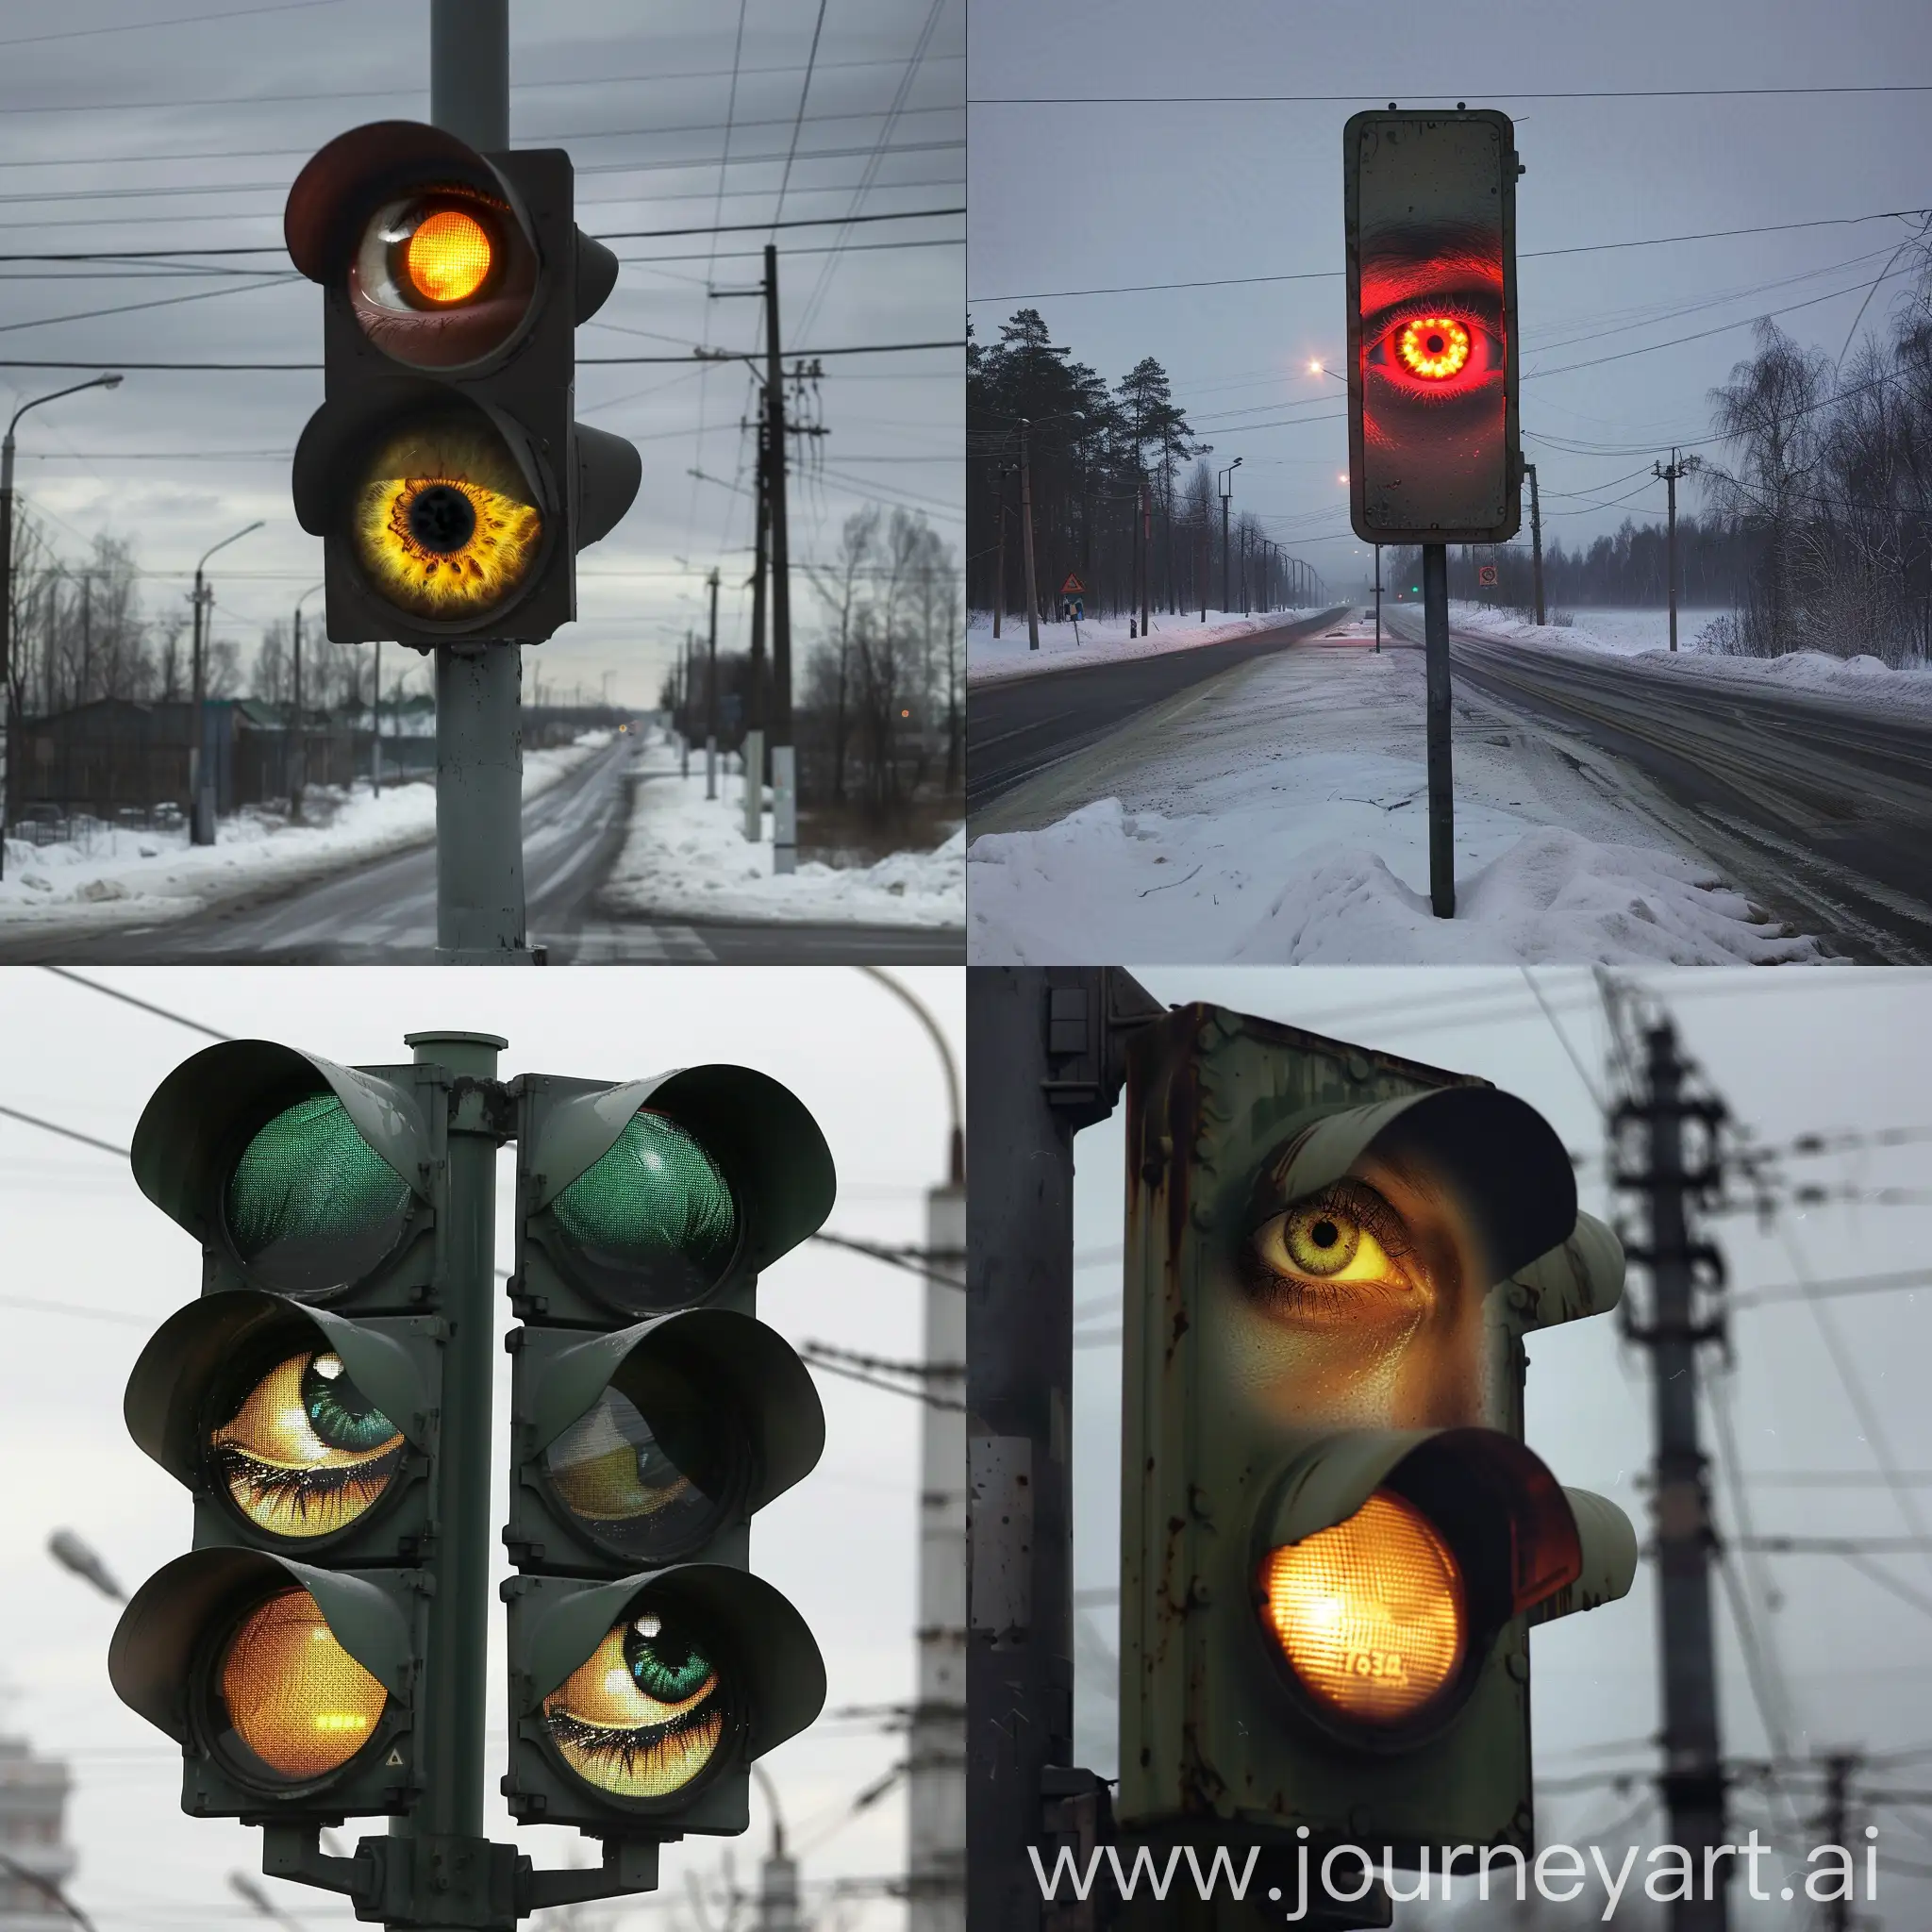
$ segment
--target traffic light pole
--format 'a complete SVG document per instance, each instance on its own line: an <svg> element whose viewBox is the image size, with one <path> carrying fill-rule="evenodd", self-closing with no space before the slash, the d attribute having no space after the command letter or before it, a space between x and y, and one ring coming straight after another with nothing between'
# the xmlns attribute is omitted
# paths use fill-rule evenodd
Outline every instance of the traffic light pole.
<svg viewBox="0 0 1932 1932"><path fill-rule="evenodd" d="M1120 1035L1160 1009L1127 974L1110 968L990 969L968 977L968 1167L974 1181L967 1204L968 1570L968 1924L1033 1932L1043 1917L1027 1847L1037 1848L1051 1871L1050 1837L1070 1830L1092 1842L1104 1803L1104 1786L1072 1766L1073 1651L1071 1441L1074 1133L1111 1113L1124 1081Z"/></svg>
<svg viewBox="0 0 1932 1932"><path fill-rule="evenodd" d="M438 958L441 963L527 963L521 814L521 650L512 641L494 641L435 647L437 759ZM431 0L430 121L487 155L508 148L508 0Z"/></svg>
<svg viewBox="0 0 1932 1932"><path fill-rule="evenodd" d="M772 731L774 800L774 872L790 874L796 867L796 761L793 737L785 426L776 247L768 242L764 249L767 337L767 431L766 481L771 552L773 679Z"/></svg>
<svg viewBox="0 0 1932 1932"><path fill-rule="evenodd" d="M1530 484L1531 497L1533 554L1533 585L1536 625L1541 627L1545 624L1539 484L1536 464L1525 464L1524 468Z"/></svg>
<svg viewBox="0 0 1932 1932"><path fill-rule="evenodd" d="M1666 1020L1645 1032L1644 1092L1618 1113L1644 1124L1646 1162L1642 1173L1619 1175L1619 1184L1645 1198L1647 1244L1627 1249L1649 1271L1653 1291L1648 1324L1627 1324L1627 1331L1652 1357L1657 1442L1653 1479L1663 1719L1661 1791L1670 1814L1671 1841L1689 1852L1695 1873L1709 1871L1707 1849L1726 1843L1724 1776L1721 1757L1709 1565L1716 1547L1698 1422L1698 1346L1722 1335L1720 1326L1695 1320L1696 1270L1716 1268L1712 1250L1690 1238L1689 1200L1717 1184L1713 1166L1693 1174L1686 1165L1684 1123L1696 1118L1713 1126L1720 1111L1711 1103L1688 1100L1674 1029ZM1728 1897L1721 1888L1712 1898L1677 1899L1671 1907L1670 1932L1728 1932Z"/></svg>
<svg viewBox="0 0 1932 1932"><path fill-rule="evenodd" d="M1429 818L1430 895L1435 917L1455 917L1454 819L1451 723L1451 695L1445 544L1431 543L1423 545L1426 702L1426 757Z"/></svg>
<svg viewBox="0 0 1932 1932"><path fill-rule="evenodd" d="M719 588L719 571L714 567L709 575L709 625L707 666L707 798L713 801L717 795L718 724L717 720L717 610Z"/></svg>

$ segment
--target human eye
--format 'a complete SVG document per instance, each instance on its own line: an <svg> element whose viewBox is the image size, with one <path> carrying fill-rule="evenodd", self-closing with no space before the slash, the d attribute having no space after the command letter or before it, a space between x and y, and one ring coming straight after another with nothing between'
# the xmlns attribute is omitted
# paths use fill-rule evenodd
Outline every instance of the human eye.
<svg viewBox="0 0 1932 1932"><path fill-rule="evenodd" d="M1469 300L1432 298L1385 311L1366 332L1365 362L1400 394L1422 401L1449 401L1482 391L1504 369L1505 352L1498 329L1477 303Z"/></svg>
<svg viewBox="0 0 1932 1932"><path fill-rule="evenodd" d="M1269 1311L1297 1321L1346 1320L1417 1312L1428 1301L1428 1277L1405 1220L1374 1187L1350 1176L1293 1202L1266 1220L1248 1237L1244 1274L1253 1294Z"/></svg>

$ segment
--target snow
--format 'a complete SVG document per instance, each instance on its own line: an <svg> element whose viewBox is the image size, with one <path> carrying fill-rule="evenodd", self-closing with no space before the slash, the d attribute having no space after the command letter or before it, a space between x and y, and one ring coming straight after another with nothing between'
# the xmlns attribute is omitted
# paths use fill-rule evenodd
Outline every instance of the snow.
<svg viewBox="0 0 1932 1932"><path fill-rule="evenodd" d="M790 924L856 923L944 928L963 926L965 916L964 826L932 852L895 852L869 866L837 867L809 860L784 876L773 873L773 812L762 811L760 843L744 840L745 780L738 769L721 769L718 799L707 801L702 752L692 753L690 776L679 776L681 761L671 733L654 731L642 750L626 842L598 898L603 908L619 915Z"/></svg>
<svg viewBox="0 0 1932 1932"><path fill-rule="evenodd" d="M1871 654L1845 658L1813 651L1801 651L1768 659L1726 656L1705 648L1701 636L1713 620L1730 613L1712 609L1679 610L1677 654L1668 650L1668 611L1663 608L1581 608L1571 626L1535 625L1517 612L1457 601L1450 605L1451 627L1476 637L1557 652L1615 655L1634 660L1644 672L1723 683L1750 684L1867 708L1876 706L1932 716L1932 665L1893 670ZM1408 602L1399 607L1404 634L1420 638L1420 607Z"/></svg>
<svg viewBox="0 0 1932 1932"><path fill-rule="evenodd" d="M1791 934L1725 885L1695 853L1681 849L1644 796L1619 790L1609 768L1587 768L1457 705L1455 752L1457 917L1439 921L1430 913L1422 653L1405 649L1372 653L1373 625L1358 620L1204 686L1197 701L1074 755L976 815L968 855L970 961L976 965L1123 958L1150 962L1391 963L1572 962L1707 964L1805 962L1823 957L1815 940Z"/></svg>
<svg viewBox="0 0 1932 1932"><path fill-rule="evenodd" d="M0 930L87 929L180 918L261 890L287 887L425 842L434 837L436 789L427 781L386 785L378 798L360 780L355 789L310 786L305 793L306 809L322 823L294 826L277 811L251 808L217 822L215 845L193 847L186 826L149 832L100 824L86 840L39 846L20 839L7 839L5 878L0 881ZM527 800L546 791L610 742L611 732L587 732L569 747L524 753L523 795Z"/></svg>
<svg viewBox="0 0 1932 1932"><path fill-rule="evenodd" d="M1261 616L1241 617L1210 610L1207 624L1155 614L1147 638L1130 637L1128 617L1079 624L1041 624L1039 652L1031 651L1024 616L1003 619L1002 637L993 640L990 613L973 613L968 629L968 687L1065 668L1074 663L1162 655L1281 628L1317 615L1313 610L1281 609Z"/></svg>

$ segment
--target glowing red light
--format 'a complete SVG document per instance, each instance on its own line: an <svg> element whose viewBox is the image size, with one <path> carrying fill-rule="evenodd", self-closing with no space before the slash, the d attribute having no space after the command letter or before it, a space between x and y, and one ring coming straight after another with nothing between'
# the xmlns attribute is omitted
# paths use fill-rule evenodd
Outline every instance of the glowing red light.
<svg viewBox="0 0 1932 1932"><path fill-rule="evenodd" d="M1412 375L1431 380L1446 380L1463 370L1471 352L1470 330L1453 318L1430 315L1407 324L1398 334L1395 350L1400 360Z"/></svg>

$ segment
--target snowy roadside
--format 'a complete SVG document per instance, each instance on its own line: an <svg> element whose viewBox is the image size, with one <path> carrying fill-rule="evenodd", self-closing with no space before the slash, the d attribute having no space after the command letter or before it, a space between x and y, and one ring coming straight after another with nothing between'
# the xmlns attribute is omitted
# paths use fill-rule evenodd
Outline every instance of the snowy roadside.
<svg viewBox="0 0 1932 1932"><path fill-rule="evenodd" d="M1670 842L1641 799L1617 797L1601 777L1458 707L1456 745L1457 915L1444 922L1430 913L1422 657L1408 650L1372 655L1372 625L1356 620L1313 650L1260 660L1219 704L1163 720L1158 734L1126 735L1084 756L1109 758L1107 795L1041 826L976 836L968 848L970 963L986 965L1113 957L1153 962L1393 963L1788 963L1821 958L1815 940L1791 934L1717 877L1707 862ZM1069 787L1079 779L1078 755L1062 768Z"/></svg>
<svg viewBox="0 0 1932 1932"><path fill-rule="evenodd" d="M646 741L625 845L598 898L603 908L616 916L795 924L872 924L940 928L963 926L965 919L964 827L932 852L895 852L869 866L845 868L807 861L784 876L773 873L772 811L764 809L760 843L744 840L745 781L732 760L721 772L717 800L706 800L702 755L693 755L689 777L680 775L680 761L667 734Z"/></svg>
<svg viewBox="0 0 1932 1932"><path fill-rule="evenodd" d="M992 638L990 614L974 613L968 624L968 687L1065 669L1075 663L1164 655L1279 628L1315 616L1313 610L1283 609L1257 617L1234 617L1212 611L1206 625L1156 615L1147 638L1129 637L1129 619L1079 624L1041 624L1039 652L1031 651L1024 618L1005 620L1001 638Z"/></svg>
<svg viewBox="0 0 1932 1932"><path fill-rule="evenodd" d="M102 826L89 841L39 845L8 838L4 880L0 880L0 930L86 929L181 918L264 889L289 887L424 843L435 836L436 787L422 781L386 787L378 799L360 785L349 795L340 788L310 787L307 795L314 811L329 813L326 824L294 826L279 814L251 808L218 822L215 845L193 847L185 825L161 832ZM522 778L525 801L547 791L610 743L610 731L592 731L567 747L525 753Z"/></svg>
<svg viewBox="0 0 1932 1932"><path fill-rule="evenodd" d="M1932 716L1932 665L1902 670L1889 668L1874 655L1844 658L1804 650L1770 659L1728 656L1704 648L1699 636L1712 620L1727 613L1713 610L1679 611L1679 651L1668 650L1668 615L1666 609L1581 609L1574 625L1538 626L1515 613L1475 604L1451 602L1451 626L1472 636L1568 655L1622 657L1650 674L1733 684L1750 684L1866 708L1903 709ZM1404 604L1405 632L1419 637L1420 612L1416 606Z"/></svg>

